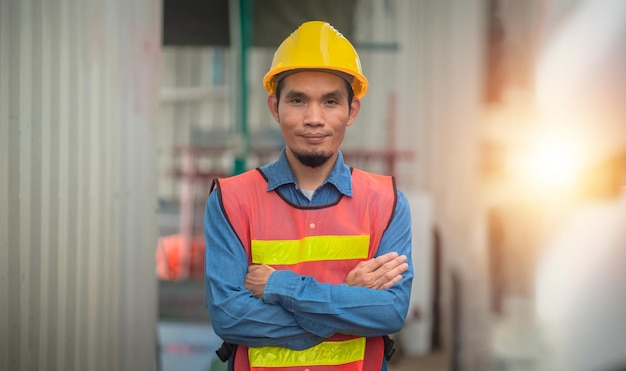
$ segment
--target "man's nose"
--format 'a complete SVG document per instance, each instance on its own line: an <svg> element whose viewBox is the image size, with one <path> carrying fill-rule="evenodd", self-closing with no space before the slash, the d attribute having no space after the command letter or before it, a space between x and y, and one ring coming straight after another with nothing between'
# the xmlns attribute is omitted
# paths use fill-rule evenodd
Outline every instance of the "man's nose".
<svg viewBox="0 0 626 371"><path fill-rule="evenodd" d="M314 125L316 126L323 125L324 121L323 114L323 109L321 105L317 104L309 104L306 111L305 118L305 124L310 125Z"/></svg>

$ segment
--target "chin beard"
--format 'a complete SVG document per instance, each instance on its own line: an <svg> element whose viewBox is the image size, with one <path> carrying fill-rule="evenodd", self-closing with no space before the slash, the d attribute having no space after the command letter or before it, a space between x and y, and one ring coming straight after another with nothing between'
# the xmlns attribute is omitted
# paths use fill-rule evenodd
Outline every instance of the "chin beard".
<svg viewBox="0 0 626 371"><path fill-rule="evenodd" d="M302 164L308 167L315 168L319 166L323 165L331 158L331 154L315 153L302 153L292 152L297 160Z"/></svg>

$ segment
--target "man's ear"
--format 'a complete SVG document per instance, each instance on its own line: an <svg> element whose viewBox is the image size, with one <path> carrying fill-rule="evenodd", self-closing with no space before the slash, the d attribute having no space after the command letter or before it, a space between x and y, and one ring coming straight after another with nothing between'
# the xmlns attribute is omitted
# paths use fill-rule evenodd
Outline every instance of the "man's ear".
<svg viewBox="0 0 626 371"><path fill-rule="evenodd" d="M278 104L278 99L276 95L274 94L270 94L267 99L267 103L270 113L277 123L279 123Z"/></svg>
<svg viewBox="0 0 626 371"><path fill-rule="evenodd" d="M351 103L350 104L350 110L348 120L346 126L350 126L353 124L357 117L360 111L361 103L360 105L360 100L359 98L353 97L353 99Z"/></svg>

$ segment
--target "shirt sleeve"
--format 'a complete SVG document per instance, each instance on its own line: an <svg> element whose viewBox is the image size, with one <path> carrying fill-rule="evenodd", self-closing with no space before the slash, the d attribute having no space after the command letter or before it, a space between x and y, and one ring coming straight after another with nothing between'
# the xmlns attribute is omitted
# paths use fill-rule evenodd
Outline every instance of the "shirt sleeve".
<svg viewBox="0 0 626 371"><path fill-rule="evenodd" d="M248 262L247 256L237 236L223 214L217 192L213 192L209 197L206 205L204 226L206 242L205 257L205 278L206 304L214 331L224 340L231 343L254 347L271 345L299 349L306 349L325 340L304 329L295 318L294 314L277 305L265 302L254 297L244 285Z"/></svg>
<svg viewBox="0 0 626 371"><path fill-rule="evenodd" d="M379 256L394 251L401 255L406 255L409 268L400 282L386 290L377 290L368 288L320 283L311 277L298 275L290 271L276 271L271 274L265 288L263 301L280 306L292 313L299 324L305 329L322 337L329 337L335 333L339 333L370 337L395 333L402 328L408 311L413 275L413 269L411 255L411 246L412 242L410 208L406 196L398 189L398 198L395 212L391 222L381 239L377 254Z"/></svg>

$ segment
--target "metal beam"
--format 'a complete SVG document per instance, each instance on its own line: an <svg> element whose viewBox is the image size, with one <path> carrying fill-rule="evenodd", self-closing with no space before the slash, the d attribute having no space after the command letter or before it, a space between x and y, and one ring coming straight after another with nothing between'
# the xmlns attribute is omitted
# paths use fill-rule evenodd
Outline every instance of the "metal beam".
<svg viewBox="0 0 626 371"><path fill-rule="evenodd" d="M247 70L247 52L252 43L253 4L251 0L230 0L230 15L231 45L234 52L233 58L236 66L233 75L233 98L231 106L232 110L232 117L234 125L235 161L234 159L233 173L238 174L247 170L246 165L246 161L249 151L248 119L247 115L248 111Z"/></svg>

